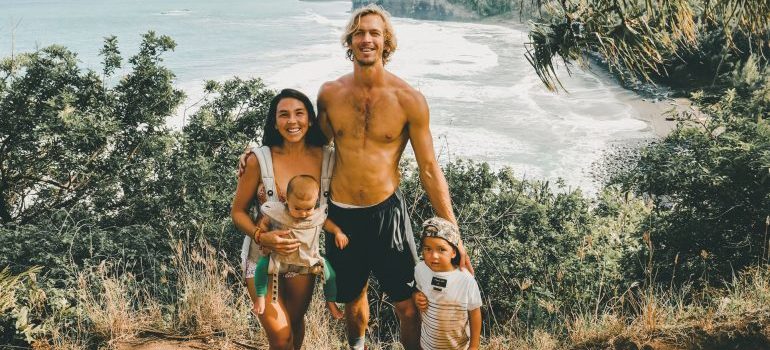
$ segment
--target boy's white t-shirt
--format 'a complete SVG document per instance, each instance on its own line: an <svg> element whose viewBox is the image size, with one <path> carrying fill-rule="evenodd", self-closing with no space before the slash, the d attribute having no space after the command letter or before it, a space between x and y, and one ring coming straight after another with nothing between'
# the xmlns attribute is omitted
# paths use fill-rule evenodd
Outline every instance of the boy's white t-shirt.
<svg viewBox="0 0 770 350"><path fill-rule="evenodd" d="M420 340L422 349L430 350L451 349L467 349L469 345L470 326L468 312L478 308L482 305L479 287L473 276L469 272L458 269L448 272L433 272L422 260L415 266L415 275L416 287L426 295L429 304L427 311L422 312L421 338Z"/></svg>

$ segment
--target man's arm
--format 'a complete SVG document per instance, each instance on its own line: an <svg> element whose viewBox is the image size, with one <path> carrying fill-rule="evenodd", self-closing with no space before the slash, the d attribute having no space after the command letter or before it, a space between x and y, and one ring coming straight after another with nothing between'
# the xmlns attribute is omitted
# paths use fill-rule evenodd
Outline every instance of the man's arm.
<svg viewBox="0 0 770 350"><path fill-rule="evenodd" d="M457 224L453 211L447 183L442 170L435 156L429 124L429 109L424 96L415 90L405 105L408 121L409 138L413 148L419 169L421 183L427 194L433 208L437 215ZM461 241L458 247L461 255L460 267L466 268L469 272L474 273L473 267Z"/></svg>
<svg viewBox="0 0 770 350"><path fill-rule="evenodd" d="M435 156L432 137L429 126L429 112L427 104L422 94L415 91L410 103L406 104L407 110L409 138L413 148L419 169L419 174L422 186L426 192L436 214L456 224L457 222L453 212L447 182Z"/></svg>
<svg viewBox="0 0 770 350"><path fill-rule="evenodd" d="M321 87L318 94L316 107L318 108L318 120L320 124L320 128L326 137L330 142L333 140L334 135L332 127L328 115L326 108L326 101L330 92L332 82L325 82Z"/></svg>

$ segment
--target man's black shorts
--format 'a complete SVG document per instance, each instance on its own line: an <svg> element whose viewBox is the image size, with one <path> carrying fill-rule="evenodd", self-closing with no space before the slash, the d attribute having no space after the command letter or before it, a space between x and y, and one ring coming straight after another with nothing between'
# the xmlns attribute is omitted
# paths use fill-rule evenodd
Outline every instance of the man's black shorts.
<svg viewBox="0 0 770 350"><path fill-rule="evenodd" d="M364 208L341 208L330 202L328 216L349 238L349 244L342 250L336 247L334 237L329 234L325 237L327 258L336 272L337 302L345 303L353 300L360 295L369 277L370 271L376 277L383 291L394 301L401 301L411 297L414 287L414 269L416 262L416 253L412 228L401 193L397 191L386 200L373 206Z"/></svg>

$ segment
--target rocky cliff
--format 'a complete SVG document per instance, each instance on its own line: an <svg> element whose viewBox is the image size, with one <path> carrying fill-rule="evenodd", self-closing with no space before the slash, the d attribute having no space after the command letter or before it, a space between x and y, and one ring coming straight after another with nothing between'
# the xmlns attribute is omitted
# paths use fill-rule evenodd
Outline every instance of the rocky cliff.
<svg viewBox="0 0 770 350"><path fill-rule="evenodd" d="M459 5L450 3L446 0L352 0L353 10L371 3L375 3L381 6L390 12L392 16L432 20L468 20L479 19L478 15Z"/></svg>

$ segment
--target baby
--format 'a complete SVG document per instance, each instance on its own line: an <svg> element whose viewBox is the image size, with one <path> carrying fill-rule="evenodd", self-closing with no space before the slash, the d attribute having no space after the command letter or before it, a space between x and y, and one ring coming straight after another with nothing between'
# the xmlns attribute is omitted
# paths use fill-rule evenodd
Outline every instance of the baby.
<svg viewBox="0 0 770 350"><path fill-rule="evenodd" d="M460 240L459 230L456 225L439 217L434 217L424 221L421 241L423 260L415 266L415 276L416 286L419 291L415 293L416 304L420 307L422 321L420 341L422 349L465 349L478 350L480 343L481 321L480 307L482 304L479 287L473 276L467 271L459 270L460 255L457 247ZM427 297L427 304L423 303Z"/></svg>
<svg viewBox="0 0 770 350"><path fill-rule="evenodd" d="M254 304L254 311L260 314L264 313L268 282L267 275L272 276L272 301L277 302L278 274L322 274L324 278L324 293L328 308L335 319L340 319L344 316L336 304L336 287L333 267L320 255L319 246L321 227L334 236L337 247L343 249L348 243L348 239L338 226L328 219L326 205L316 209L319 193L319 183L310 175L299 175L292 178L287 185L286 203L274 202L266 202L261 207L262 217L258 224L263 233L270 230L291 230L290 237L299 240L300 248L290 255L271 254L261 257L258 262L254 278L257 297Z"/></svg>

